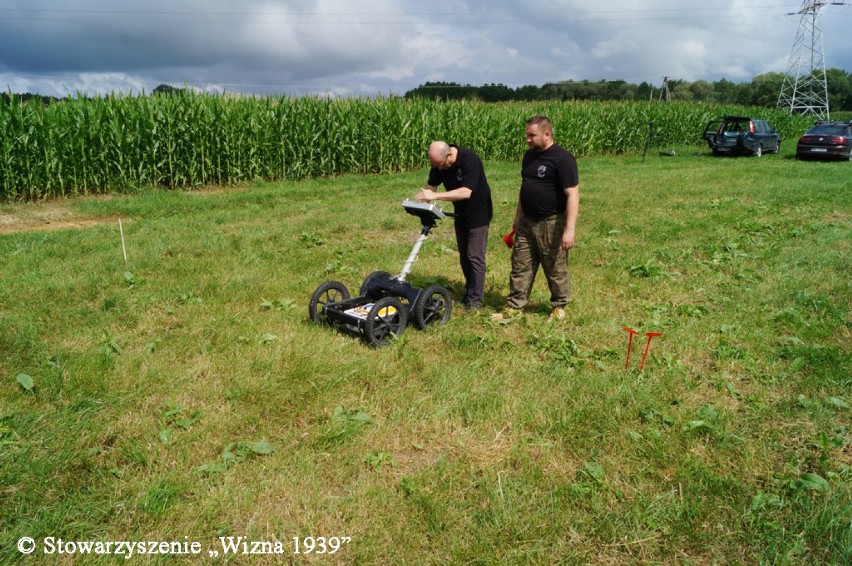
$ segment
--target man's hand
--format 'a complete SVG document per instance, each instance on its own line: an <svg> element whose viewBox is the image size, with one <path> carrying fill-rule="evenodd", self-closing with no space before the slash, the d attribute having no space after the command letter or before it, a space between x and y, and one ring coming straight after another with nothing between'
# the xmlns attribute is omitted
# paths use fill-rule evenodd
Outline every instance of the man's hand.
<svg viewBox="0 0 852 566"><path fill-rule="evenodd" d="M561 246L563 250L568 250L574 247L574 242L575 236L573 230L564 230L562 238Z"/></svg>
<svg viewBox="0 0 852 566"><path fill-rule="evenodd" d="M437 200L437 193L429 189L424 188L416 195L415 200L421 201L430 202Z"/></svg>

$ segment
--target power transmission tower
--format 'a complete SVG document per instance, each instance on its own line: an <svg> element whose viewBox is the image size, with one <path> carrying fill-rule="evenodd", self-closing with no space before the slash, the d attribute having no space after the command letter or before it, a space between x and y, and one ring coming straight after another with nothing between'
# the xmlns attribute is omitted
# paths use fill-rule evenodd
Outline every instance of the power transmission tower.
<svg viewBox="0 0 852 566"><path fill-rule="evenodd" d="M787 109L792 113L829 118L829 112L827 79L825 70L822 34L819 12L828 2L817 0L805 0L800 11L791 15L800 14L801 18L799 28L793 46L777 104L778 109ZM843 2L832 2L831 5L843 5Z"/></svg>

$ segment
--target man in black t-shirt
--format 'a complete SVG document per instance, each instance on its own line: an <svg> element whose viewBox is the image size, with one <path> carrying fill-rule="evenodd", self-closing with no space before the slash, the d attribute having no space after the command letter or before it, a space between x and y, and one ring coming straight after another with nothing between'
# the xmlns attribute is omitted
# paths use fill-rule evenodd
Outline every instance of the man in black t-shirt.
<svg viewBox="0 0 852 566"><path fill-rule="evenodd" d="M483 302L486 265L485 258L488 230L493 214L491 194L481 159L471 150L441 141L434 141L429 148L428 155L431 166L426 187L419 192L416 199L428 202L439 200L453 202L455 214L455 231L461 266L465 279L466 292L463 301L467 309L481 307ZM441 183L445 188L445 192L436 192Z"/></svg>
<svg viewBox="0 0 852 566"><path fill-rule="evenodd" d="M535 116L526 123L526 139L529 148L522 161L522 183L513 228L515 233L511 262L510 291L507 302L510 312L494 315L500 317L511 316L511 310L521 309L527 304L539 264L544 272L551 294L551 320L565 318L564 308L571 298L571 280L567 264L568 252L574 245L576 223L579 207L579 178L576 160L572 154L553 142L553 125L545 116Z"/></svg>

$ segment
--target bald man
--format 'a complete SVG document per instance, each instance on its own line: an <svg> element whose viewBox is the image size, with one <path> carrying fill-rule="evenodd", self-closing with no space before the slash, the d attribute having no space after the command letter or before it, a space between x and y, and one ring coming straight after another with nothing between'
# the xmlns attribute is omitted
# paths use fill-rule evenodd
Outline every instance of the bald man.
<svg viewBox="0 0 852 566"><path fill-rule="evenodd" d="M429 145L428 156L431 166L426 186L415 197L426 202L448 201L453 203L455 214L455 231L461 266L465 279L465 296L462 301L467 310L483 306L486 265L486 249L488 230L493 214L491 193L482 162L478 155L469 149L441 141L436 141ZM443 184L446 191L438 192L438 187Z"/></svg>

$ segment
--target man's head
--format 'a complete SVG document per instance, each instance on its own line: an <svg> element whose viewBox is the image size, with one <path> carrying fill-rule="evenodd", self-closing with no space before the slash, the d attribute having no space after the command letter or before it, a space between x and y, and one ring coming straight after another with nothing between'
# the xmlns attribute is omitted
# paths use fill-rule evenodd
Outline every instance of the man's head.
<svg viewBox="0 0 852 566"><path fill-rule="evenodd" d="M445 169L449 168L451 164L450 159L451 150L450 145L443 141L435 141L430 144L428 152L428 157L431 165L440 169Z"/></svg>
<svg viewBox="0 0 852 566"><path fill-rule="evenodd" d="M529 119L526 123L526 141L530 149L541 152L549 148L553 143L553 129L551 121L546 116L536 115Z"/></svg>

